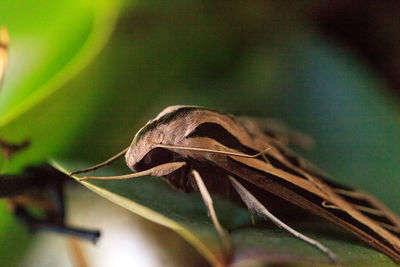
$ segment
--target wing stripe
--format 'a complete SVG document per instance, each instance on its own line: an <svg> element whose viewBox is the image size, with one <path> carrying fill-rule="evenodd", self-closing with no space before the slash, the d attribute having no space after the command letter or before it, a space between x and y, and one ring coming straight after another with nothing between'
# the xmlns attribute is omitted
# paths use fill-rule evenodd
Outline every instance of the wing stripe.
<svg viewBox="0 0 400 267"><path fill-rule="evenodd" d="M325 217L343 228L345 224L350 228L345 228L346 230L350 230L356 234L361 238L377 248L393 256L394 254L399 260L399 249L389 242L375 231L368 226L341 209L329 209L325 208L325 211L332 215L330 216L324 216L320 214L315 214ZM307 190L303 189L296 185L289 182L282 178L247 165L239 161L232 159L230 159L240 166L240 168L247 169L247 171L263 175L265 178L270 179L286 188L305 199L321 207L324 207L320 204L325 200L323 198ZM290 201L293 199L289 199L285 196L276 192L270 191L272 193L280 197ZM250 182L255 182L246 177L240 176L240 177L249 181ZM305 205L301 207L309 210ZM337 218L336 220L332 220L332 216ZM345 222L342 225L339 221ZM384 250L381 246L387 247ZM391 230L389 233L393 235ZM263 188L268 191L268 188ZM392 237L397 237L397 234ZM376 243L382 244L380 246Z"/></svg>
<svg viewBox="0 0 400 267"><path fill-rule="evenodd" d="M229 148L237 150L243 153L250 154L250 155L259 153L259 152L242 144L238 139L222 126L216 123L211 123L207 122L199 125L191 132L185 138L204 137L209 138L214 140L223 145ZM257 157L259 160L270 163L275 167L283 170L294 175L307 179L302 174L293 169L288 167L282 163L277 159L271 155L265 154L266 160L261 156Z"/></svg>

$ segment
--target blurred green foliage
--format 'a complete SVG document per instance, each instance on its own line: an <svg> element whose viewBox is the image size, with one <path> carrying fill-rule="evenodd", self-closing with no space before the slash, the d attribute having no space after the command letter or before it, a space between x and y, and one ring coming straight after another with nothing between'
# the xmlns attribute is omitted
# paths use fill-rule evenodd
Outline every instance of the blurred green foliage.
<svg viewBox="0 0 400 267"><path fill-rule="evenodd" d="M0 6L2 14L2 23L8 28L10 36L9 63L5 76L5 80L0 96L0 137L8 141L17 143L28 139L32 146L14 159L4 172L12 172L30 164L41 162L70 142L69 133L76 131L75 120L66 116L66 112L71 105L64 100L62 94L55 96L55 91L83 68L97 53L105 43L113 27L119 7L119 1L96 1L67 1L55 3L47 1L37 2L24 1L14 2L3 1ZM52 101L47 103L49 97L55 97ZM48 116L54 115L53 120Z"/></svg>
<svg viewBox="0 0 400 267"><path fill-rule="evenodd" d="M76 130L74 120L68 118L65 113L68 109L67 105L62 99L62 94L56 97L59 101L46 102L49 96L55 97L55 91L84 67L98 52L106 41L113 27L120 5L119 1L110 2L106 1L44 1L1 1L0 6L0 23L8 29L10 37L9 52L9 63L0 92L0 138L12 143L27 140L31 142L32 146L9 162L0 158L1 173L8 173L15 172L31 164L45 161L51 155L70 142L70 133ZM0 261L2 266L16 266L20 260L24 250L31 240L27 229L24 229L2 203L0 213L0 234L1 240Z"/></svg>
<svg viewBox="0 0 400 267"><path fill-rule="evenodd" d="M21 256L30 243L31 239L29 235L28 230L18 223L15 217L8 210L5 203L1 202L0 205L0 255L0 262L2 266L16 266L20 262Z"/></svg>
<svg viewBox="0 0 400 267"><path fill-rule="evenodd" d="M340 43L321 34L303 12L307 5L272 2L231 3L207 1L181 1L134 3L125 3L116 27L109 41L99 55L83 69L102 47L114 25L119 3L114 1L79 1L51 3L47 1L31 3L9 1L0 5L2 18L10 31L10 63L0 97L0 137L13 142L29 139L33 145L7 162L6 172L16 171L27 165L44 161L50 157L60 157L74 163L71 168L98 162L120 151L129 144L137 130L166 106L174 104L193 104L211 107L240 115L275 117L312 136L317 142L316 150L302 153L319 166L328 171L336 181L360 188L373 194L398 213L400 212L400 181L399 176L400 122L398 96L393 96L386 81L362 59ZM101 185L152 208L177 221L191 219L185 206L174 213L164 207L157 209L154 202L142 199L135 189L143 187L133 181L122 188L115 183ZM178 196L197 206L201 204L199 197ZM202 211L194 208L194 213L203 218L201 225L211 229ZM339 248L346 247L346 242L331 240L326 244ZM172 201L173 197L171 193L164 198Z"/></svg>

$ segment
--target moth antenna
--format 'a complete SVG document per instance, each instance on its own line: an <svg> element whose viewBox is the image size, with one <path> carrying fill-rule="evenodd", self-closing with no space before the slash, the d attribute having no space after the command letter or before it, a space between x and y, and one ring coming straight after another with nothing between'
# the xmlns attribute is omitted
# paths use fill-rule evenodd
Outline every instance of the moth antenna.
<svg viewBox="0 0 400 267"><path fill-rule="evenodd" d="M122 156L128 151L129 147L127 147L122 151L110 158L103 162L83 170L76 171L69 173L70 176L82 173L84 173L92 171L108 165L116 160Z"/></svg>
<svg viewBox="0 0 400 267"><path fill-rule="evenodd" d="M352 204L352 205L356 210L368 213L373 215L377 215L380 216L385 215L385 213L378 209L366 207L360 205ZM328 204L328 203L325 199L321 204L323 207L328 208L341 210L343 210L338 207L332 204Z"/></svg>
<svg viewBox="0 0 400 267"><path fill-rule="evenodd" d="M171 149L186 150L202 152L208 152L212 153L228 155L241 157L250 158L255 158L266 153L266 151L270 150L270 148L267 148L260 152L256 154L252 155L245 154L243 153L239 153L227 151L223 151L210 149L201 148L191 147L187 147L171 145L159 144L155 147L167 148Z"/></svg>
<svg viewBox="0 0 400 267"><path fill-rule="evenodd" d="M79 178L79 181L88 180L88 179L95 180L115 180L128 179L141 177L146 176L164 176L169 174L179 169L184 166L187 162L172 162L170 163L162 164L144 171L134 173L125 175L115 176L98 177L96 176L87 176Z"/></svg>

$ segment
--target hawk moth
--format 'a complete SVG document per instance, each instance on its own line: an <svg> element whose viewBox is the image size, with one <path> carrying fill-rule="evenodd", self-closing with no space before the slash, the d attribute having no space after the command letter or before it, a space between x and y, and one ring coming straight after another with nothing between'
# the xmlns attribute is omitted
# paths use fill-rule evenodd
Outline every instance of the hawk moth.
<svg viewBox="0 0 400 267"><path fill-rule="evenodd" d="M330 221L351 233L399 263L400 259L400 220L382 204L366 193L343 186L329 180L327 175L302 158L298 156L288 148L287 144L249 119L243 118L196 106L172 106L163 110L155 119L151 120L137 132L130 146L105 162L84 170L71 173L76 174L100 168L125 155L126 163L135 173L121 176L103 177L84 176L80 179L126 179L147 175L164 177L175 188L188 192L199 191L201 194L228 255L230 251L230 237L220 224L214 210L210 192L235 201L241 200L251 212L269 219L292 234L326 253L333 261L338 262L335 254L318 242L301 234L282 222L269 211L269 196L273 196L284 204L288 202Z"/></svg>

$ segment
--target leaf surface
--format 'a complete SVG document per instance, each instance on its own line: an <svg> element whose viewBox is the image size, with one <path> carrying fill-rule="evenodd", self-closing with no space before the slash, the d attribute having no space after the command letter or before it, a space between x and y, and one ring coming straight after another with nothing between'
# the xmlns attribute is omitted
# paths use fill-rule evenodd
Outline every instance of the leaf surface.
<svg viewBox="0 0 400 267"><path fill-rule="evenodd" d="M81 181L82 185L113 202L145 218L169 228L181 236L192 245L214 266L223 266L227 264L227 259L223 255L217 233L207 215L207 211L199 194L187 194L174 190L160 178L154 177L142 177L129 180L105 181ZM250 215L247 210L213 196L217 214L223 226L230 231L234 248L232 264L239 266L257 265L266 263L305 264L331 264L327 256L323 254L318 250L292 236L268 222L258 219L256 225L252 225ZM371 263L388 266L395 265L389 258L378 252L329 223L311 217L313 220L292 220L286 223L297 230L321 242L335 252L344 266L362 265ZM65 172L74 170L83 166L62 160L53 162L53 166ZM124 170L96 170L95 175L120 175ZM78 177L73 177L78 181Z"/></svg>

